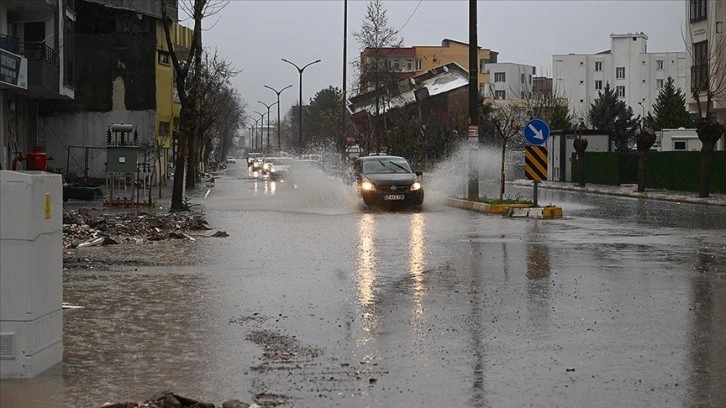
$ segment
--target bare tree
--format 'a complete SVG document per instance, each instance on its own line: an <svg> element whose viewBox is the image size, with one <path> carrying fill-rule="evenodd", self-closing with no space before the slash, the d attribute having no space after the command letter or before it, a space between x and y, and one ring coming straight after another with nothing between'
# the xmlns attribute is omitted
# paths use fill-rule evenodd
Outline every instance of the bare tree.
<svg viewBox="0 0 726 408"><path fill-rule="evenodd" d="M396 49L401 48L403 43L398 31L389 26L387 13L380 0L370 0L359 32L353 33L362 50L360 60L353 63L354 68L358 71L359 85L359 93L370 91L376 92L375 107L375 115L379 116L384 108L390 108L390 95L389 88L394 87L400 79L400 74L403 69L402 65L396 66L390 55L395 55ZM380 135L385 135L387 130L386 116L384 112L383 121L383 130ZM374 139L378 139L379 148L381 136L377 137L373 134ZM375 128L370 130L375 132Z"/></svg>
<svg viewBox="0 0 726 408"><path fill-rule="evenodd" d="M197 114L199 105L197 102L200 96L198 82L201 73L200 64L202 49L201 39L202 21L204 17L214 15L220 12L228 2L228 0L187 0L179 2L179 8L189 16L194 22L192 41L185 59L181 60L177 53L171 34L171 26L172 22L167 13L166 2L162 0L162 19L167 47L174 67L176 87L181 105L177 155L175 164L174 181L172 193L171 210L175 211L184 210L183 198L185 165L189 155L194 153L194 138L197 133L198 121ZM194 73L193 83L198 85L190 90L188 83L190 71ZM193 176L194 170L192 165L189 171ZM186 151L189 146L189 153ZM196 69L192 70L195 65Z"/></svg>
<svg viewBox="0 0 726 408"><path fill-rule="evenodd" d="M689 39L692 43L685 39L686 47L692 60L691 75L691 89L697 112L696 129L699 139L702 143L702 156L699 180L699 197L709 197L710 187L710 177L713 159L713 152L718 141L726 132L726 127L723 123L719 123L715 115L715 109L717 102L723 105L726 100L726 34L717 30L715 24L707 25L703 34L696 35L692 23L689 27Z"/></svg>
<svg viewBox="0 0 726 408"><path fill-rule="evenodd" d="M501 146L500 188L500 199L504 199L505 187L505 165L506 153L508 145L513 142L514 138L521 134L522 129L526 121L529 117L526 106L522 101L514 100L495 100L490 107L490 112L486 119L490 120L493 126L495 135L499 141Z"/></svg>

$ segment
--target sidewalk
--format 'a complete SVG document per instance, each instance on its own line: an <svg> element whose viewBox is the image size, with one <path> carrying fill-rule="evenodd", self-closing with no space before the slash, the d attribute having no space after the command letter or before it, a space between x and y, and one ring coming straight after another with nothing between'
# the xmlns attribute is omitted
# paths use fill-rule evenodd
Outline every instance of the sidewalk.
<svg viewBox="0 0 726 408"><path fill-rule="evenodd" d="M550 189L606 195L649 199L654 200L668 201L708 205L726 206L726 194L710 194L710 198L699 198L697 192L682 192L663 190L646 189L646 191L641 193L637 191L637 185L630 184L618 186L587 184L582 188L573 183L546 181L538 183L538 188ZM533 187L533 182L529 180L519 179L507 183L513 185L523 187Z"/></svg>

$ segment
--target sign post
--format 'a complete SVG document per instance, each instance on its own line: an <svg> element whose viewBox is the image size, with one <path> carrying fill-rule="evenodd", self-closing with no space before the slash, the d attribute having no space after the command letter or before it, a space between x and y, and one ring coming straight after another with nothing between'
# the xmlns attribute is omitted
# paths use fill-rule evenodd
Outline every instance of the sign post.
<svg viewBox="0 0 726 408"><path fill-rule="evenodd" d="M544 146L549 137L550 130L548 124L541 119L535 118L525 124L523 132L524 137L529 146L526 146L525 155L525 175L527 179L533 180L534 185L533 190L533 204L538 207L538 182L547 179L547 171L548 155L546 147Z"/></svg>

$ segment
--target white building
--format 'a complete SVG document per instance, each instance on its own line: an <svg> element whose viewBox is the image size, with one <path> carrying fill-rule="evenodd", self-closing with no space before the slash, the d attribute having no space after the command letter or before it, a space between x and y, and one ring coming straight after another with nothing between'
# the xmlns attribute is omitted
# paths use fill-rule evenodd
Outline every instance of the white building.
<svg viewBox="0 0 726 408"><path fill-rule="evenodd" d="M697 113L697 107L690 91L699 80L711 81L711 90L719 94L712 103L711 111L720 123L726 123L726 86L722 85L726 77L726 1L685 0L687 25L685 30L688 55L687 68L686 72L688 88L687 97L690 112ZM721 142L725 139L721 137Z"/></svg>
<svg viewBox="0 0 726 408"><path fill-rule="evenodd" d="M676 86L688 95L690 89L686 87L687 57L686 52L669 52L647 53L647 36L642 33L611 34L611 49L594 54L581 54L553 55L553 82L554 92L563 94L569 101L570 109L578 119L582 119L587 123L587 114L591 105L608 82L611 88L632 108L635 115L652 112L652 105L668 77L672 77Z"/></svg>
<svg viewBox="0 0 726 408"><path fill-rule="evenodd" d="M534 66L512 63L484 63L484 72L489 74L490 83L488 87L484 92L490 93L490 95L484 95L500 100L521 98L523 93L530 93L533 87L532 80L536 74L536 70Z"/></svg>

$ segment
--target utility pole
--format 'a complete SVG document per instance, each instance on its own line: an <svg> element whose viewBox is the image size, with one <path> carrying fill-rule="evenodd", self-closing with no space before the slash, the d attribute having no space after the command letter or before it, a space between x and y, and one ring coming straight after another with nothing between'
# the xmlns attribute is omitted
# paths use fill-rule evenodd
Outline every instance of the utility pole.
<svg viewBox="0 0 726 408"><path fill-rule="evenodd" d="M344 13L343 36L343 51L342 94L341 130L341 136L343 139L343 144L342 142L343 150L342 154L345 159L347 143L346 136L346 124L347 110L346 106L347 64L347 0L344 0Z"/></svg>
<svg viewBox="0 0 726 408"><path fill-rule="evenodd" d="M469 86L468 90L469 102L469 116L468 139L469 148L468 157L469 176L468 179L468 200L476 200L479 198L478 175L474 152L478 146L478 116L479 112L478 99L478 49L477 26L477 0L469 0Z"/></svg>

